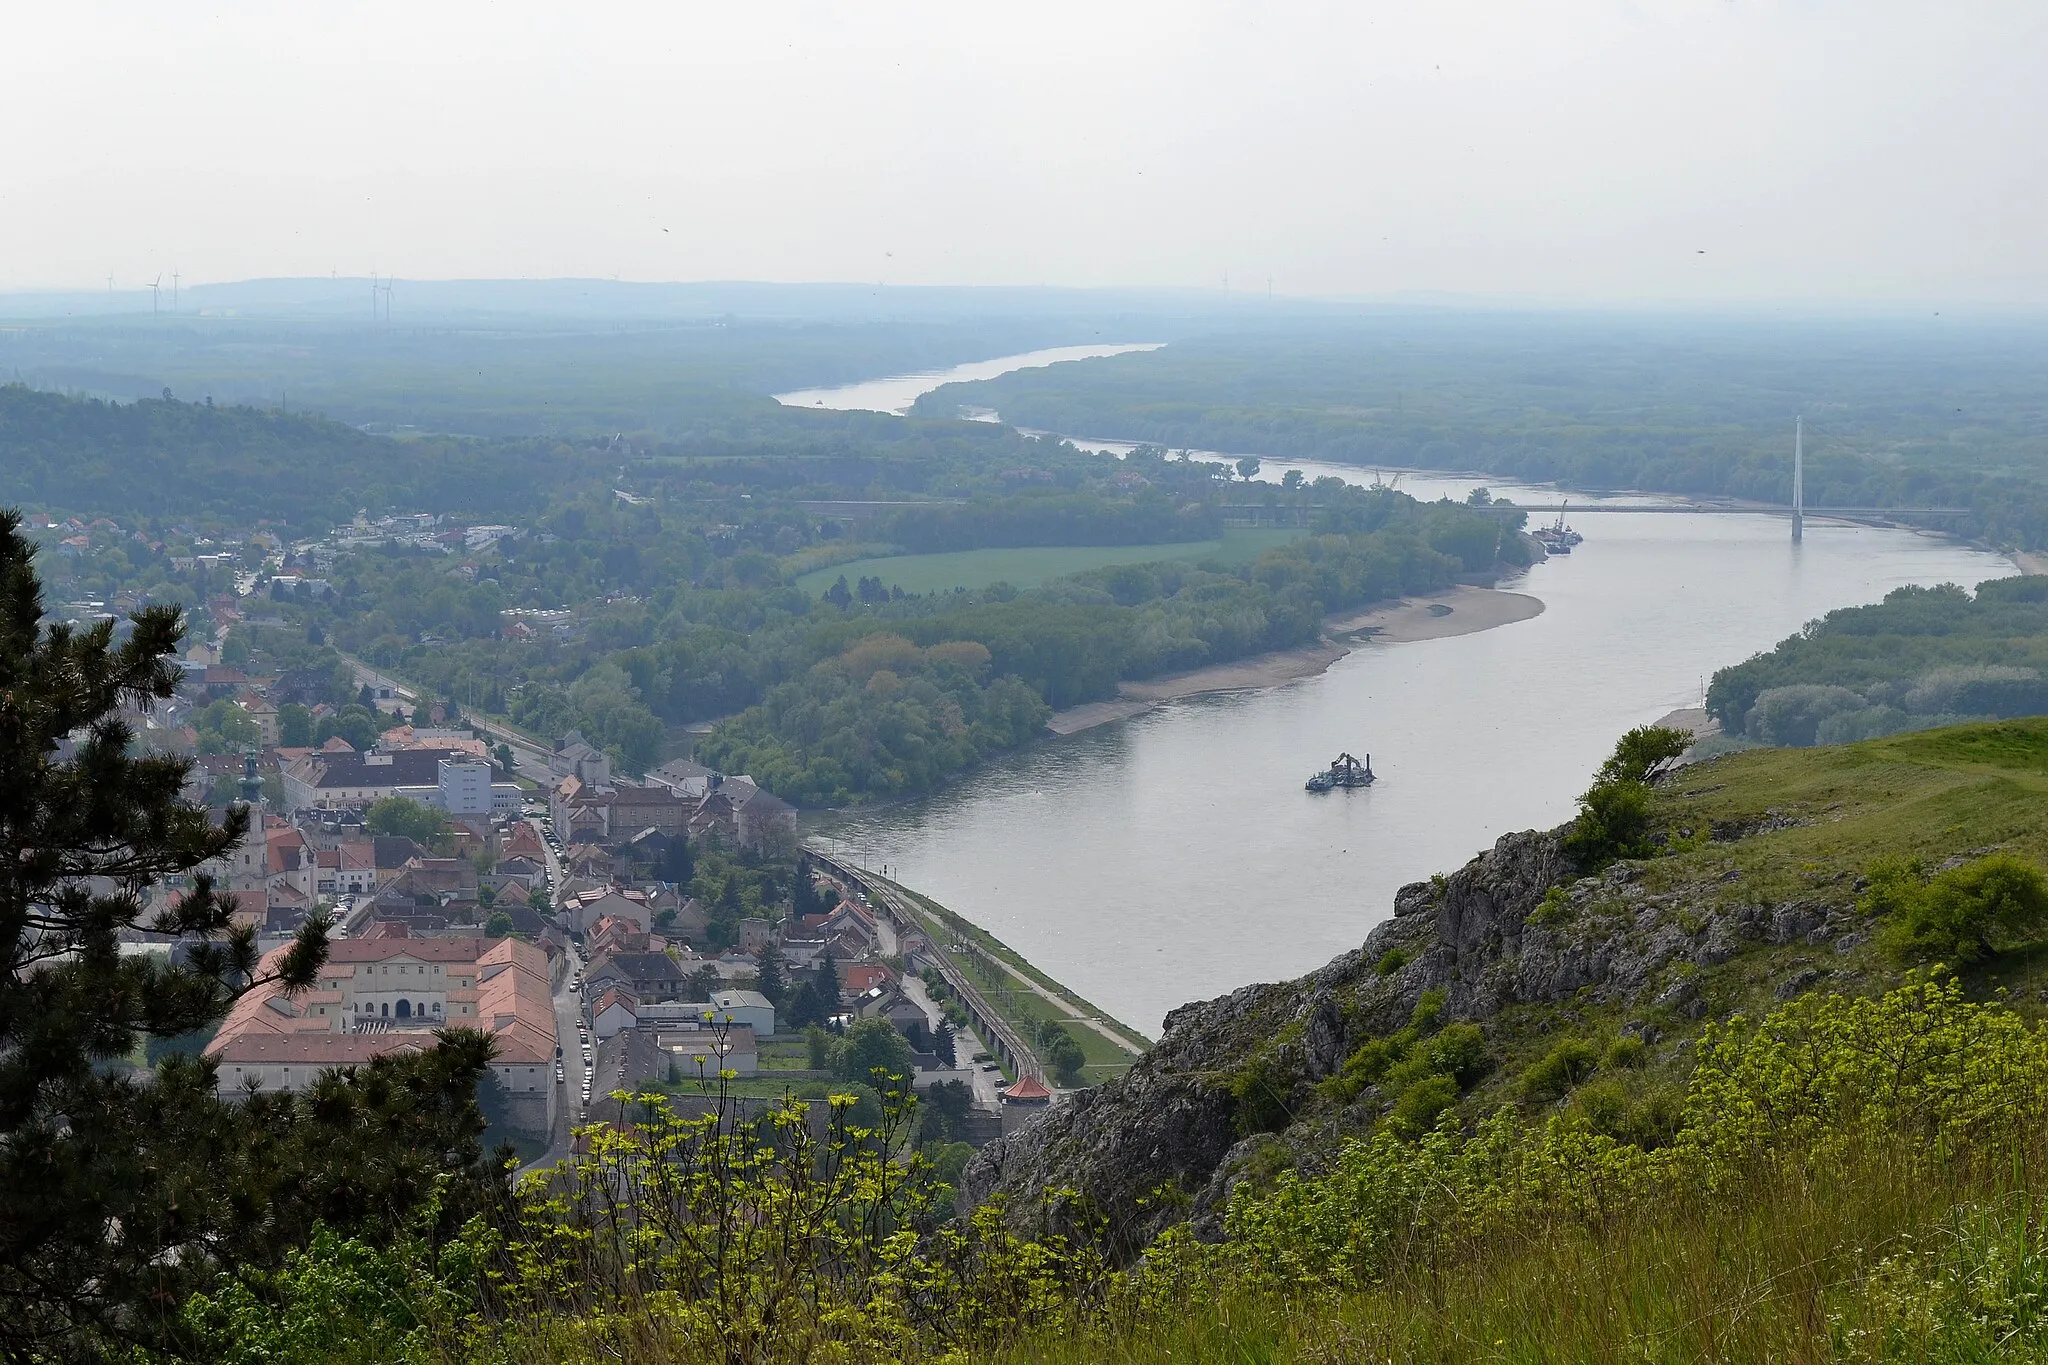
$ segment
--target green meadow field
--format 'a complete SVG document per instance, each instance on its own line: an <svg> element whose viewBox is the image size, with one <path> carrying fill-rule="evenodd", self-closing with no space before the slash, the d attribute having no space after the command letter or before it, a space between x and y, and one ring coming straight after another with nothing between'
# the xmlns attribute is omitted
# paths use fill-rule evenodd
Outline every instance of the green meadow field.
<svg viewBox="0 0 2048 1365"><path fill-rule="evenodd" d="M850 585L863 577L879 576L885 584L911 594L949 591L956 587L977 589L1002 581L1026 589L1057 578L1112 565L1178 560L1189 562L1214 561L1232 566L1252 561L1266 550L1300 535L1296 530L1268 528L1229 528L1221 538L1197 542L1124 546L1024 547L868 558L808 572L795 580L797 587L809 594L821 594L843 573Z"/></svg>

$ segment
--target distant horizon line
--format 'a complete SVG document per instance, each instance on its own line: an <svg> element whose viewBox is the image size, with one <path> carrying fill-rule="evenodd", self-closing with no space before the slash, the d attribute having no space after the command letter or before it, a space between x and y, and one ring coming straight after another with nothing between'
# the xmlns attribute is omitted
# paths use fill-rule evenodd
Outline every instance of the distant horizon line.
<svg viewBox="0 0 2048 1365"><path fill-rule="evenodd" d="M194 294L267 288L361 289L376 283L433 292L455 289L569 288L624 293L639 291L749 291L1012 297L1059 296L1072 301L1125 297L1162 302L1204 303L1237 311L1270 310L1288 312L1383 308L1478 312L1751 316L1823 318L1956 318L2048 321L2048 302L2001 303L1972 300L1858 299L1815 297L1712 299L1667 296L1585 297L1415 289L1362 293L1304 294L1202 285L907 283L727 278L665 280L573 275L497 276L417 276L381 273L357 275L263 275L179 284L180 307L157 310L155 316L200 318L202 312L183 303ZM138 312L154 291L149 284L107 287L52 285L0 286L0 316L27 317L7 309L7 303L118 301L136 304L134 309L92 310L102 317ZM521 311L515 308L489 308L480 300L467 303L461 311ZM448 310L450 300L422 305Z"/></svg>

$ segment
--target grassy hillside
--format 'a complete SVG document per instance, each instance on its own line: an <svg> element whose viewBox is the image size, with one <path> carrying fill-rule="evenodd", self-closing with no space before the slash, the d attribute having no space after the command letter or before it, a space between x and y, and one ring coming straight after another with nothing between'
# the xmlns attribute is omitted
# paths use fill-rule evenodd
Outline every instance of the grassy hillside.
<svg viewBox="0 0 2048 1365"><path fill-rule="evenodd" d="M1665 1035L1648 1066L1633 1067L1627 1087L1638 1096L1652 1087L1642 1078L1683 1076L1688 1058L1683 1044L1708 1020L1765 1012L1785 998L1813 989L1869 995L1898 983L1904 968L1878 944L1877 921L1858 907L1871 865L1886 857L1917 858L1932 868L1999 850L2048 868L2048 718L1930 730L1835 748L1751 750L1682 769L1657 790L1652 823L1670 839L1670 852L1570 888L1559 927L1577 923L1586 933L1640 939L1657 930L1639 923L1644 907L1652 908L1658 925L1738 925L1729 942L1742 950L1662 983L1666 991L1683 986L1681 1001L1662 1004L1628 996L1526 1004L1502 1012L1492 1040L1499 1064L1466 1100L1474 1111L1516 1096L1528 1072L1567 1033L1603 1044L1630 1021L1648 1021ZM1960 967L1965 988L1981 999L2004 990L2013 1009L2036 1018L2048 997L2048 938ZM1789 907L1795 922L1819 924L1787 943L1773 943L1764 923Z"/></svg>

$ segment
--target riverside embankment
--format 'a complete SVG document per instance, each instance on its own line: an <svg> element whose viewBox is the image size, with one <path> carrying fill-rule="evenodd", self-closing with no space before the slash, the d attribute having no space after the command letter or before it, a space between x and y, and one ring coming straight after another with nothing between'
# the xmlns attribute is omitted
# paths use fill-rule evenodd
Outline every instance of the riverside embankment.
<svg viewBox="0 0 2048 1365"><path fill-rule="evenodd" d="M1170 701L1203 695L1260 689L1317 676L1355 649L1369 643L1391 644L1454 637L1530 619L1544 611L1543 601L1524 593L1460 585L1443 591L1328 616L1323 622L1323 638L1316 643L1153 678L1120 683L1117 697L1057 711L1047 725L1057 735L1071 735L1096 726L1142 715Z"/></svg>
<svg viewBox="0 0 2048 1365"><path fill-rule="evenodd" d="M899 939L912 932L923 936L941 976L977 1036L1013 1077L1030 1075L1052 1085L1036 1042L1039 1027L1048 1020L1067 1027L1089 1060L1083 1070L1084 1083L1097 1084L1125 1071L1148 1047L1143 1039L1042 973L987 932L923 896L851 860L814 849L814 855L829 872L863 893Z"/></svg>

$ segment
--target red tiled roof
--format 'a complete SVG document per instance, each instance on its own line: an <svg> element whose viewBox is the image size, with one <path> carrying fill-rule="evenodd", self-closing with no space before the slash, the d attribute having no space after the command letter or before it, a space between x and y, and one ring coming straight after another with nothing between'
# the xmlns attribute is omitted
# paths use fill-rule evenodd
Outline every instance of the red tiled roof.
<svg viewBox="0 0 2048 1365"><path fill-rule="evenodd" d="M371 1034L344 1034L325 1031L301 1033L262 1033L245 1031L222 1040L219 1047L207 1049L216 1060L225 1064L304 1064L320 1068L365 1064L378 1056L405 1051L421 1051L435 1044L431 1033L391 1032Z"/></svg>
<svg viewBox="0 0 2048 1365"><path fill-rule="evenodd" d="M1001 1097L1004 1101L1031 1102L1050 1100L1053 1093L1034 1077L1028 1075L1021 1078L1005 1090Z"/></svg>
<svg viewBox="0 0 2048 1365"><path fill-rule="evenodd" d="M342 940L331 944L329 960L322 970L322 986L293 999L271 981L239 997L206 1053L229 1062L303 1062L321 1067L351 1065L401 1045L429 1046L413 1032L358 1034L339 1031L336 1012L308 1014L308 1006L339 1003L338 984L354 975L356 965L402 955L475 966L477 979L473 990L447 989L450 1002L475 998L475 1025L493 1034L499 1063L538 1063L552 1060L556 1041L556 1023L546 955L534 945L513 939L402 937ZM261 974L272 974L289 946L276 949L264 958Z"/></svg>
<svg viewBox="0 0 2048 1365"><path fill-rule="evenodd" d="M875 963L851 963L839 967L843 989L854 994L863 994L876 987L891 984L895 976L886 965Z"/></svg>

